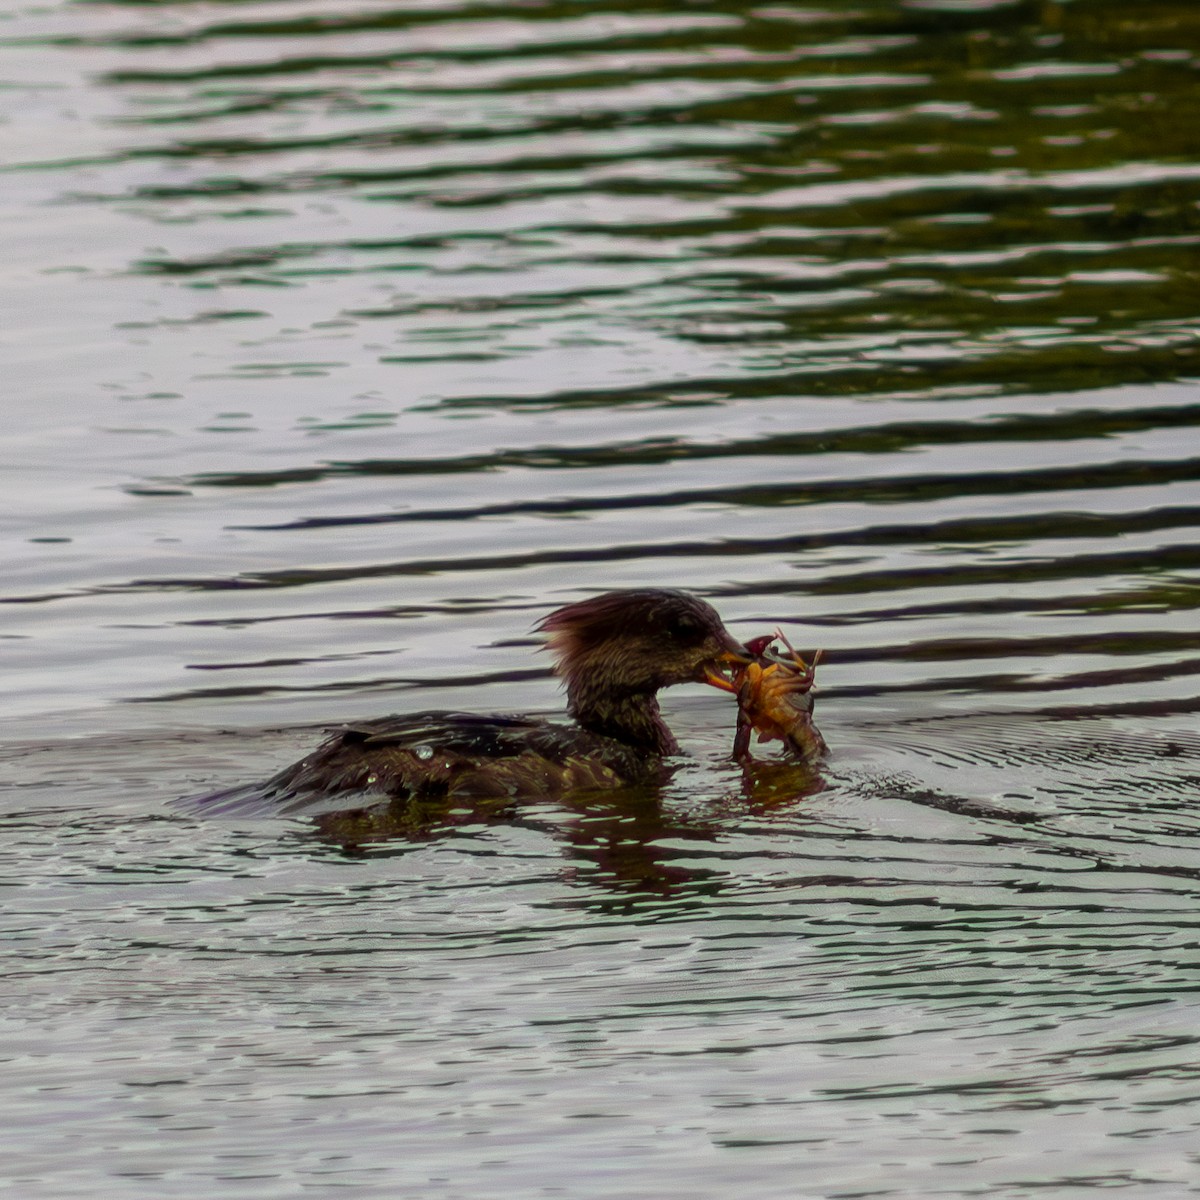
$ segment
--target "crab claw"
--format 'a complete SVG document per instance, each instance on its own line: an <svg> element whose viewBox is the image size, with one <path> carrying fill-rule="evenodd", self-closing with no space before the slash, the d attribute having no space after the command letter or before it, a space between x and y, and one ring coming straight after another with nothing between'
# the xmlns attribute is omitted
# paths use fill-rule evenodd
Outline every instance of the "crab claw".
<svg viewBox="0 0 1200 1200"><path fill-rule="evenodd" d="M776 634L770 635L761 635L748 640L745 644L746 650L756 657L761 657L766 655L770 646L776 639Z"/></svg>

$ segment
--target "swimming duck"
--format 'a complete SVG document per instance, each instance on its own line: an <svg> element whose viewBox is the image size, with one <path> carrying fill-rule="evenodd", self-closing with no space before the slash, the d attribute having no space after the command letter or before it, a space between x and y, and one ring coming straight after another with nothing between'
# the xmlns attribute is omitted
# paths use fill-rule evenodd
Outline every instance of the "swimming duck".
<svg viewBox="0 0 1200 1200"><path fill-rule="evenodd" d="M433 712L388 717L338 728L313 752L257 787L236 789L211 796L212 810L233 810L251 794L286 811L351 793L379 793L396 798L430 796L470 799L510 796L550 796L581 788L619 787L652 778L664 757L678 752L678 744L661 716L656 694L662 688L692 680L729 688L725 668L750 661L745 648L732 637L711 605L684 592L664 589L612 591L556 609L539 623L565 687L572 725L522 717Z"/></svg>

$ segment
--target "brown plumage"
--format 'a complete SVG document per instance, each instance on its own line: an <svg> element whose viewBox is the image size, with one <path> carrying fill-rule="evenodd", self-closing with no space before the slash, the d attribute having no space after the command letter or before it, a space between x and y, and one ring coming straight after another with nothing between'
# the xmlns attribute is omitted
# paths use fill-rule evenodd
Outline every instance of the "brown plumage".
<svg viewBox="0 0 1200 1200"><path fill-rule="evenodd" d="M664 756L679 750L661 715L655 693L661 688L688 681L710 682L725 665L748 661L743 647L726 631L716 611L705 602L679 591L649 589L612 592L559 608L539 623L566 689L573 726L520 717L438 713L388 717L338 729L312 753L260 785L232 789L206 798L208 811L244 811L267 804L277 811L291 811L344 798L347 803L360 803L365 792L397 798L440 797L470 799L556 795L575 789L616 787L651 778Z"/></svg>

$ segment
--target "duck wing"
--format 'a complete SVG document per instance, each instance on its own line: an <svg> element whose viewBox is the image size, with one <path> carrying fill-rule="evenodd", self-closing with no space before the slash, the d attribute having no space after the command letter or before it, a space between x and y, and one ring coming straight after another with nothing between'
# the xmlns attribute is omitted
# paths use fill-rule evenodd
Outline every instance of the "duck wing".
<svg viewBox="0 0 1200 1200"><path fill-rule="evenodd" d="M335 729L314 751L261 784L233 788L201 798L197 803L210 813L293 812L337 809L389 797L474 799L552 796L579 789L618 787L646 778L656 762L620 742L573 727L528 718L441 712L427 712L356 723Z"/></svg>

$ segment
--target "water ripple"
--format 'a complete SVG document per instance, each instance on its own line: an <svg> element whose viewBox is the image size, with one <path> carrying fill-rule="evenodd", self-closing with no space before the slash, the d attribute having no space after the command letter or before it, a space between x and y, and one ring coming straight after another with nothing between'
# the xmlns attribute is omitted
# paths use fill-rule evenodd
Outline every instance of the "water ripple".
<svg viewBox="0 0 1200 1200"><path fill-rule="evenodd" d="M16 7L4 24L7 377L4 620L3 883L7 1171L21 1197L317 1194L775 1197L803 1184L815 1196L1185 1194L1194 1175L1198 764L1197 241L1200 9L1181 0L925 0L670 7L373 0L338 6L270 0L50 2ZM825 649L816 710L834 755L818 771L770 756L734 766L729 698L670 691L664 703L686 749L663 788L512 807L412 810L370 823L342 812L204 811L178 798L251 784L301 755L326 725L411 707L561 713L561 698L530 627L552 606L611 586L676 585L709 597L743 637L783 626L797 646Z"/></svg>

